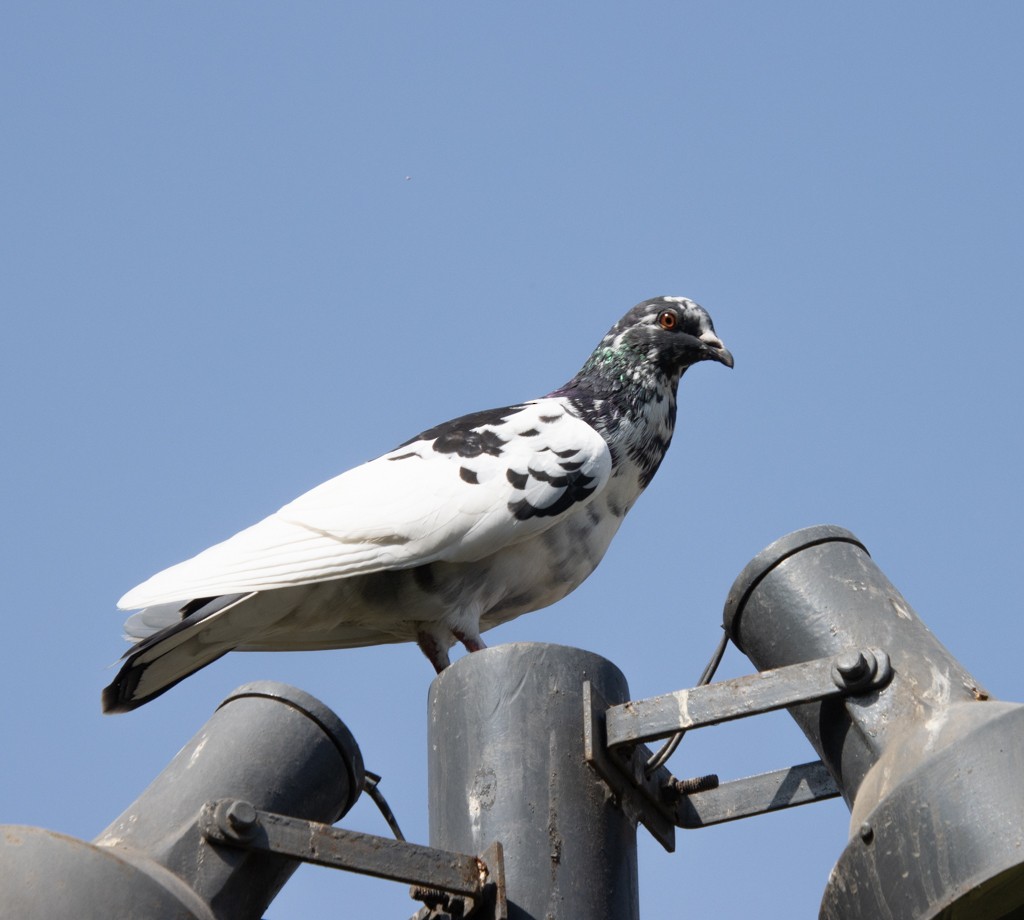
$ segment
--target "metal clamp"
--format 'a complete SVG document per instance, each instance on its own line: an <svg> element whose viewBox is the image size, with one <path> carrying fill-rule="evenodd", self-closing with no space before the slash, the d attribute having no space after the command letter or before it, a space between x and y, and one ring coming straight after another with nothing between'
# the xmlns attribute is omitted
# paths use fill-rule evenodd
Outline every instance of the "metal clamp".
<svg viewBox="0 0 1024 920"><path fill-rule="evenodd" d="M674 848L674 827L696 828L836 797L840 791L823 764L817 761L720 784L715 777L679 781L663 766L648 775L643 768L651 752L643 743L668 737L682 730L690 730L836 696L849 696L882 690L894 675L888 655L882 650L863 648L824 658L614 706L605 705L588 683L584 685L585 757L617 797L621 806L634 821L642 823L670 853Z"/></svg>
<svg viewBox="0 0 1024 920"><path fill-rule="evenodd" d="M628 750L613 750L607 745L606 730L606 716L610 707L588 680L583 685L584 719L584 757L616 796L618 805L634 824L642 823L669 853L675 850L675 828L674 811L670 802L666 797L666 790L671 788L673 779L666 767L660 767L648 776L645 766L652 752L644 745L639 744Z"/></svg>

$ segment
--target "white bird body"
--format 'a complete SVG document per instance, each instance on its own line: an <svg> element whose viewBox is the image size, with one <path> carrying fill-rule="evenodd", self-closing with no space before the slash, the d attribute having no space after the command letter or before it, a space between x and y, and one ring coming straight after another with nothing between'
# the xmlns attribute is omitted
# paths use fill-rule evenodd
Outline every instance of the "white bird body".
<svg viewBox="0 0 1024 920"><path fill-rule="evenodd" d="M200 597L275 589L438 562L474 562L560 522L551 516L517 520L507 512L507 503L523 497L542 505L551 485L531 475L526 490L515 490L506 473L507 468L540 470L549 475L563 475L557 454L571 451L583 474L597 481L596 493L604 488L611 474L611 457L605 441L595 430L572 414L564 399L548 398L524 404L507 421L484 428L505 442L500 459L485 453L471 459L432 450L430 441L415 441L347 471L310 490L265 519L192 558L160 572L127 593L117 605L124 610ZM478 488L468 488L460 468L476 474ZM593 494L577 504L580 511L593 499ZM538 431L533 437L521 437L521 431Z"/></svg>
<svg viewBox="0 0 1024 920"><path fill-rule="evenodd" d="M679 298L657 298L636 307L614 327L579 375L559 392L523 404L469 415L429 430L396 449L319 485L253 526L138 585L119 601L121 609L145 608L128 619L125 633L140 641L103 699L108 712L134 708L229 650L310 650L417 640L438 671L447 665L450 645L459 640L471 651L484 647L479 633L527 612L550 605L575 589L597 567L624 517L654 474L674 431L677 380L690 362L711 358L733 364L703 309ZM637 327L645 332L669 312L680 327L689 322L687 361L676 359L667 373L634 367ZM593 378L604 382L583 388Z"/></svg>

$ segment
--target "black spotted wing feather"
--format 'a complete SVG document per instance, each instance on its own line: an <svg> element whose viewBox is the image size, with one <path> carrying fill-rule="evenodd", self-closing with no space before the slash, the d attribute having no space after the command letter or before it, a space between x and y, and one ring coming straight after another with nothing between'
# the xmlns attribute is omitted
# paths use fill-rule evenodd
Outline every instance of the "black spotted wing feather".
<svg viewBox="0 0 1024 920"><path fill-rule="evenodd" d="M311 490L264 520L190 559L159 573L123 597L119 605L125 610L178 600L271 589L391 569L403 569L435 561L465 562L482 558L544 530L590 503L611 477L611 455L602 436L572 412L566 399L547 398L512 407L469 415L429 430L386 455L353 469Z"/></svg>

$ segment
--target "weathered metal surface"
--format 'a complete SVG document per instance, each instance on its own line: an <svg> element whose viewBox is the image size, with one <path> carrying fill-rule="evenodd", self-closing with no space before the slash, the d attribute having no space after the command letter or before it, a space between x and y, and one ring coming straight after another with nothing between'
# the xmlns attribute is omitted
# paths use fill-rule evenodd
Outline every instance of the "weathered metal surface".
<svg viewBox="0 0 1024 920"><path fill-rule="evenodd" d="M168 920L257 920L299 862L277 854L216 846L203 837L196 823L202 804L211 798L232 797L319 821L334 821L352 806L362 787L362 764L357 745L338 717L310 695L282 684L263 682L247 685L230 696L197 734L127 810L90 844L35 828L5 829L0 839L0 918L23 920L89 920L116 917L141 917ZM223 814L224 823L239 834L252 824L255 808L241 804Z"/></svg>
<svg viewBox="0 0 1024 920"><path fill-rule="evenodd" d="M719 784L717 775L679 781L664 766L649 774L645 767L650 751L642 744L611 749L605 743L603 716L610 710L587 682L584 688L586 745L585 757L615 793L621 806L634 820L643 823L657 840L671 853L674 849L674 826L693 829L832 798L840 793L824 765L819 761ZM828 668L821 667L820 673L828 673ZM614 708L624 710L629 703Z"/></svg>
<svg viewBox="0 0 1024 920"><path fill-rule="evenodd" d="M434 888L425 888L421 886L412 886L410 893L413 898L424 902L425 906L411 920L508 920L508 908L504 870L503 846L496 841L479 856L487 868L488 882L480 899L456 895Z"/></svg>
<svg viewBox="0 0 1024 920"><path fill-rule="evenodd" d="M896 920L1007 920L1024 916L1024 796L1020 785L1024 772L1024 706L995 702L984 706L957 704L950 709L946 731L963 739L943 748L920 763L914 758L912 770L857 824L825 887L820 914L821 920L875 920L880 917ZM976 717L983 709L986 721L980 725Z"/></svg>
<svg viewBox="0 0 1024 920"><path fill-rule="evenodd" d="M692 793L681 798L676 808L676 822L680 827L694 829L833 798L840 795L839 790L824 764L815 761L804 764L720 784L713 790Z"/></svg>
<svg viewBox="0 0 1024 920"><path fill-rule="evenodd" d="M851 807L862 782L885 748L904 739L910 726L927 723L954 702L976 703L988 694L926 627L910 605L875 564L856 537L842 528L826 525L795 532L774 543L753 559L734 582L725 606L724 623L733 640L759 670L778 668L866 647L884 648L890 656L894 677L884 688L847 699L835 698L795 706L789 710L840 784L846 801Z"/></svg>
<svg viewBox="0 0 1024 920"><path fill-rule="evenodd" d="M351 807L363 787L363 767L357 744L340 719L323 704L305 692L272 681L247 684L234 692L131 806L94 840L97 845L120 851L129 849L143 852L188 883L202 899L233 920L260 916L298 864L295 860L264 852L232 850L215 859L204 858L202 849L210 847L195 823L203 803L214 798L236 798L248 801L258 808L332 823Z"/></svg>
<svg viewBox="0 0 1024 920"><path fill-rule="evenodd" d="M614 792L619 806L634 824L642 823L654 837L669 853L675 850L675 812L665 794L672 786L673 778L667 768L660 767L650 773L646 766L652 752L641 743L629 751L613 751L608 747L605 730L605 718L608 706L588 680L583 687L584 739L584 757Z"/></svg>
<svg viewBox="0 0 1024 920"><path fill-rule="evenodd" d="M394 839L353 831L256 809L249 803L228 799L205 803L200 815L199 826L205 838L222 844L285 855L309 863L445 891L480 899L491 878L489 867L481 857L445 851ZM244 822L232 821L232 815L245 811Z"/></svg>
<svg viewBox="0 0 1024 920"><path fill-rule="evenodd" d="M610 707L606 714L607 743L612 747L668 737L677 731L694 729L784 708L797 704L879 688L891 677L887 656L880 649L847 650L842 655L794 664L728 680ZM855 679L849 680L839 672L839 665L845 665Z"/></svg>
<svg viewBox="0 0 1024 920"><path fill-rule="evenodd" d="M636 829L604 782L584 760L583 685L588 680L604 699L617 703L629 698L624 676L609 661L579 649L528 643L514 643L486 649L460 659L434 679L429 697L428 776L431 845L456 852L478 852L489 840L501 840L504 850L509 917L513 920L638 920Z"/></svg>
<svg viewBox="0 0 1024 920"><path fill-rule="evenodd" d="M218 916L185 882L143 855L130 851L118 852L42 828L9 825L0 827L0 920L113 920L117 918L145 918L149 920L218 920Z"/></svg>
<svg viewBox="0 0 1024 920"><path fill-rule="evenodd" d="M793 706L790 711L834 777L851 809L850 841L834 869L824 895L820 916L826 920L927 920L989 920L1024 914L1024 706L994 701L927 628L850 532L824 525L790 534L761 552L740 574L726 602L725 625L733 639L759 669L776 668L864 647L884 647L891 658L893 678L883 689ZM855 657L837 662L837 674L855 684L861 665Z"/></svg>

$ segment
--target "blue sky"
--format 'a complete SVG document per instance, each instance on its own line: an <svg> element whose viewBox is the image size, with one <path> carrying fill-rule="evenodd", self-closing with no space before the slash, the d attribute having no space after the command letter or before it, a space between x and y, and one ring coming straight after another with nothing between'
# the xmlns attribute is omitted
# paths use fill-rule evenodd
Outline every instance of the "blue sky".
<svg viewBox="0 0 1024 920"><path fill-rule="evenodd" d="M588 648L618 663L637 698L692 685L713 647L729 585L753 554L792 529L826 521L852 529L937 635L997 697L1020 700L1021 384L1013 343L1023 340L1020 263L1024 243L1023 12L1019 4L607 3L404 2L368 4L10 2L0 12L3 363L5 640L0 647L6 745L0 777L0 819L92 838L148 783L236 685L260 677L290 682L321 698L349 724L410 839L426 843L425 698L433 671L414 647L228 657L134 714L103 718L98 696L123 648L115 599L140 580L257 520L300 492L448 417L544 394L569 379L612 322L634 303L657 294L686 294L706 305L737 366L699 365L683 380L674 448L594 576L566 601L490 632L488 641L547 641ZM811 917L848 832L846 807L834 802L684 835L670 856L640 832L641 907L644 917ZM785 714L693 733L669 765L680 776L716 771L728 778L808 760L813 752ZM356 917L409 916L414 906L401 886L303 868L267 912L275 920L322 914L329 903ZM372 806L360 801L345 826L386 834ZM733 649L720 677L750 670Z"/></svg>

